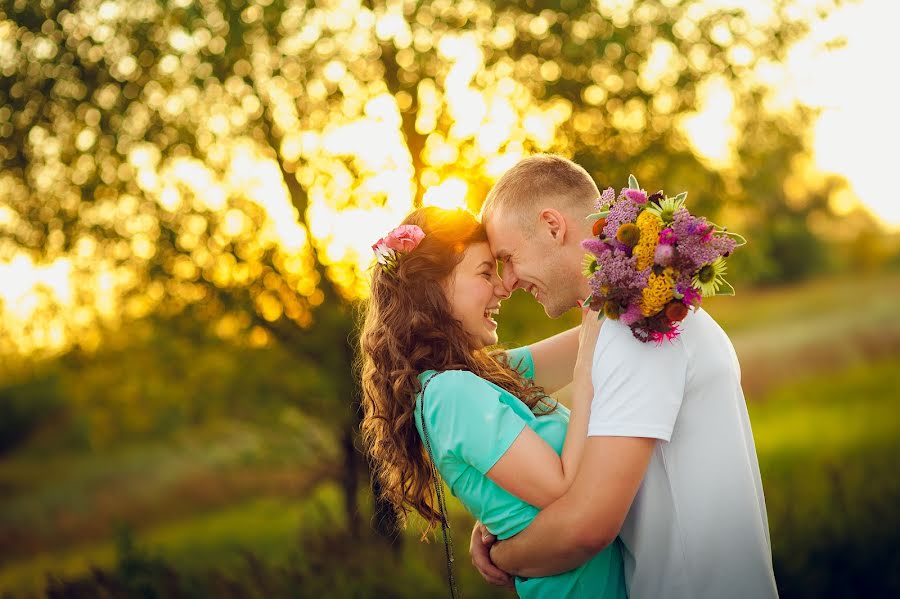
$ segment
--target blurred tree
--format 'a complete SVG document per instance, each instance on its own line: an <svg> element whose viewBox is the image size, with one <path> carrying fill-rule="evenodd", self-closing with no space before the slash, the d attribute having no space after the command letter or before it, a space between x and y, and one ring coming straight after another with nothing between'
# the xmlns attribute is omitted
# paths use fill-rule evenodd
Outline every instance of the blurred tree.
<svg viewBox="0 0 900 599"><path fill-rule="evenodd" d="M731 84L746 121L763 125L771 120L748 84L757 64L780 62L805 25L789 16L789 2L773 2L763 19L736 9L711 8L699 1L649 0L642 2L466 1L123 0L43 1L4 0L0 5L0 260L27 252L37 264L65 258L76 283L72 306L59 319L72 338L86 338L95 311L108 320L188 310L224 335L285 344L301 361L318 366L334 384L332 423L344 433L346 507L355 531L358 461L353 444L359 389L352 371L357 304L364 295L368 245L411 208L424 202L477 208L492 180L527 152L555 151L574 157L603 185L621 184L629 172L664 189L690 189L697 209L714 213L719 201L755 191L740 177L727 190L722 175L695 155L676 124L698 108L700 86L714 76ZM763 174L765 156L741 155L749 172ZM781 184L781 170L764 174L771 190Z"/></svg>

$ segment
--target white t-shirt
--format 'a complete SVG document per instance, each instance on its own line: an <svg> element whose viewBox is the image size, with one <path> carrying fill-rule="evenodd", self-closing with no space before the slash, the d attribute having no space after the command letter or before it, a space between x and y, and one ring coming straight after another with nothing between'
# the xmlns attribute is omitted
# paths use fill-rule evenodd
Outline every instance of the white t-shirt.
<svg viewBox="0 0 900 599"><path fill-rule="evenodd" d="M757 457L740 380L740 369L732 344L718 324L703 309L692 313L681 324L681 336L659 345L637 341L628 327L617 321L607 321L601 329L594 356L592 378L595 391L589 425L589 435L658 438L648 469L620 532L629 595L632 599L777 598L766 510Z"/></svg>

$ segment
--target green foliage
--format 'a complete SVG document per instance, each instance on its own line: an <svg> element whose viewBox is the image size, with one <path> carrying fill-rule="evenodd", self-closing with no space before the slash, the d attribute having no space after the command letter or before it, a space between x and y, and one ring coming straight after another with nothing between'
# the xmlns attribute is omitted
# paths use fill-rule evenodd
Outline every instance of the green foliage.
<svg viewBox="0 0 900 599"><path fill-rule="evenodd" d="M59 370L50 368L46 368L38 372L31 373L23 380L8 383L0 389L0 455L13 451L26 442L38 429L51 425L60 415L63 410L66 395Z"/></svg>
<svg viewBox="0 0 900 599"><path fill-rule="evenodd" d="M237 419L265 422L278 421L286 406L294 406L326 422L342 422L331 407L336 385L311 364L300 361L279 344L264 348L249 347L211 335L201 323L183 319L136 322L124 330L111 333L100 349L92 353L76 350L40 366L47 375L37 375L23 383L0 383L0 410L7 414L0 425L1 439L21 440L40 423L50 429L43 435L41 446L103 447L143 437L152 438L171 434L183 428L222 419ZM61 416L50 418L51 412Z"/></svg>

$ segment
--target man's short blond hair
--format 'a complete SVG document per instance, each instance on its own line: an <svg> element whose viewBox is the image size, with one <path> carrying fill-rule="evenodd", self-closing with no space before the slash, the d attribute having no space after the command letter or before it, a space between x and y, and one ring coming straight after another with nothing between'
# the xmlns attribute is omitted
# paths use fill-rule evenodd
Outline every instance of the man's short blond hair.
<svg viewBox="0 0 900 599"><path fill-rule="evenodd" d="M514 214L518 216L522 225L528 230L534 223L533 213L545 207L552 207L566 211L573 210L582 211L591 209L594 201L599 197L599 190L591 177L583 167L561 156L546 154L537 154L521 160L504 174L491 189L482 207L481 220L486 223L495 213Z"/></svg>

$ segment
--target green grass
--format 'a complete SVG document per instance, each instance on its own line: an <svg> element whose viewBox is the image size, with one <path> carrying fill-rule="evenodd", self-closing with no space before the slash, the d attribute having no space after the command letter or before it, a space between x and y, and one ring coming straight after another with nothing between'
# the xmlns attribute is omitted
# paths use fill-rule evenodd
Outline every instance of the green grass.
<svg viewBox="0 0 900 599"><path fill-rule="evenodd" d="M214 566L226 568L242 563L242 550L249 550L266 562L276 561L292 551L302 536L331 528L340 529L344 526L339 489L332 483L323 483L300 500L286 497L266 497L253 499L206 513L168 522L135 534L136 543L150 554L164 556L167 561L177 564L180 570L195 571ZM100 542L76 546L57 552L49 551L29 559L5 565L0 571L0 588L39 593L43 591L46 572L65 578L81 575L92 567L111 568L116 562L116 541L110 538Z"/></svg>
<svg viewBox="0 0 900 599"><path fill-rule="evenodd" d="M795 454L814 454L837 460L853 449L896 441L900 435L900 369L897 356L868 364L858 365L838 374L817 376L781 388L767 395L764 399L749 406L757 449L761 460L776 462L792 460Z"/></svg>
<svg viewBox="0 0 900 599"><path fill-rule="evenodd" d="M182 432L171 438L120 446L114 451L43 455L37 451L0 462L0 486L8 491L0 497L0 529L9 541L0 543L0 559L15 560L50 547L57 548L110 538L116 523L125 521L148 526L188 517L264 495L292 497L330 472L337 459L337 448L332 437L324 433L314 420L296 417L286 424L263 427L237 422L223 422Z"/></svg>
<svg viewBox="0 0 900 599"><path fill-rule="evenodd" d="M769 394L764 401L749 406L765 490L777 578L784 597L858 596L895 596L900 590L900 514L895 507L900 504L900 479L897 475L896 456L900 454L900 355L869 364L862 364L831 376L819 376L787 385Z"/></svg>

